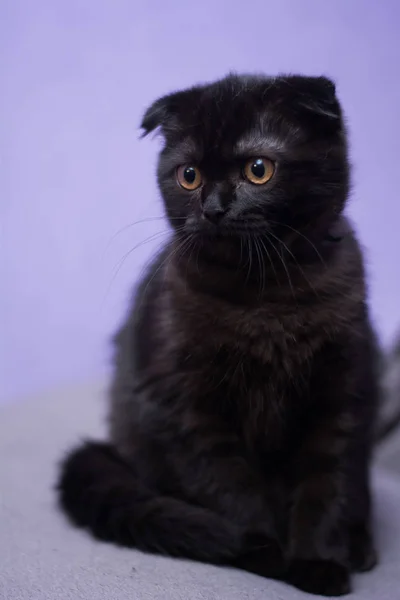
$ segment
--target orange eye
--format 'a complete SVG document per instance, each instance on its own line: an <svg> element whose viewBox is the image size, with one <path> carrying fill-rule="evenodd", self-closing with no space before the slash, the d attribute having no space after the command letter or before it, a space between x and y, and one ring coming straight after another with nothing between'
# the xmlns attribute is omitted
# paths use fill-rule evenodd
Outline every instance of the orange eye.
<svg viewBox="0 0 400 600"><path fill-rule="evenodd" d="M198 188L202 183L202 178L201 173L198 168L192 165L183 165L177 168L177 179L180 186L187 190L192 191Z"/></svg>
<svg viewBox="0 0 400 600"><path fill-rule="evenodd" d="M254 184L260 185L264 184L269 181L272 177L274 173L274 166L273 162L268 159L264 158L252 158L246 162L243 172L244 175L247 180Z"/></svg>

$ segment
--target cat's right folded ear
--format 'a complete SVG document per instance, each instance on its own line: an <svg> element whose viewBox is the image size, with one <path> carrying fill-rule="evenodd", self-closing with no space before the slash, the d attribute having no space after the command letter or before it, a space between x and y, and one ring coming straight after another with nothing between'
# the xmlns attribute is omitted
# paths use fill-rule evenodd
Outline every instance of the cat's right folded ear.
<svg viewBox="0 0 400 600"><path fill-rule="evenodd" d="M170 96L165 96L155 101L146 111L143 117L141 124L141 129L143 130L142 137L144 137L156 129L156 128L161 127L165 124L169 116L169 110L170 106L169 102Z"/></svg>
<svg viewBox="0 0 400 600"><path fill-rule="evenodd" d="M163 134L173 131L179 124L180 118L187 112L191 112L198 103L201 88L196 87L186 90L175 92L162 97L157 100L146 110L141 123L141 127L143 131L142 138L158 128L161 128Z"/></svg>

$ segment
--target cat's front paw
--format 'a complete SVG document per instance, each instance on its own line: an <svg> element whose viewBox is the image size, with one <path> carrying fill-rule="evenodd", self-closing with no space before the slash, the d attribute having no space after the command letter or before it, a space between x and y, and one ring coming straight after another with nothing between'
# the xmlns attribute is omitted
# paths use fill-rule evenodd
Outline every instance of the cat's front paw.
<svg viewBox="0 0 400 600"><path fill-rule="evenodd" d="M331 561L313 560L293 560L289 567L288 581L293 585L298 588L309 593L326 596L339 596L348 594L351 590L349 569L337 563Z"/></svg>

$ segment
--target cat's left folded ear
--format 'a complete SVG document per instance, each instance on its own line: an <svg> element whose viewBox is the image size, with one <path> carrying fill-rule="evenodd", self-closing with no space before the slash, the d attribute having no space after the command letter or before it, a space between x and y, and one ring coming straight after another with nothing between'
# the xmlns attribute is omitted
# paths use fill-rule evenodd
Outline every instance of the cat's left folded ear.
<svg viewBox="0 0 400 600"><path fill-rule="evenodd" d="M336 120L341 118L341 109L336 94L336 87L333 80L325 76L318 76L316 77L304 77L302 81L304 88L304 92L301 96L298 102L299 106L321 116Z"/></svg>

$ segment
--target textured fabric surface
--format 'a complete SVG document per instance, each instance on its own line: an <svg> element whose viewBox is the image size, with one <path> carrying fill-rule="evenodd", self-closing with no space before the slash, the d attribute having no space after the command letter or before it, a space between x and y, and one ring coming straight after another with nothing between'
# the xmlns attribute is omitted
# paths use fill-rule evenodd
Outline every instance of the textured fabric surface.
<svg viewBox="0 0 400 600"><path fill-rule="evenodd" d="M53 488L58 460L66 449L87 435L102 436L103 414L102 391L100 387L58 392L39 399L3 407L0 411L0 600L7 600L255 600L298 600L311 597L285 585L242 572L148 555L98 542L68 524L55 506ZM353 600L400 600L400 481L395 474L380 469L375 475L376 517L381 564L373 573L355 577Z"/></svg>

